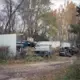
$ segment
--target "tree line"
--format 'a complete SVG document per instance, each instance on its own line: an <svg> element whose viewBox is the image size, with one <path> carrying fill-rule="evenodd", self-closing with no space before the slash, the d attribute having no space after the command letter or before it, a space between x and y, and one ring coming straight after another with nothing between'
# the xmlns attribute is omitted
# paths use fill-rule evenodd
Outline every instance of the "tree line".
<svg viewBox="0 0 80 80"><path fill-rule="evenodd" d="M0 11L0 34L5 34L18 33L22 33L27 37L32 37L36 38L37 35L45 37L49 39L50 38L54 40L59 40L63 41L70 40L74 40L74 36L75 38L77 33L78 35L79 37L80 35L79 28L77 24L79 24L79 16L80 14L78 14L80 9L76 6L73 2L69 1L65 4L64 3L64 8L62 5L58 10L54 10L54 11L50 9L51 2L49 1L51 0L15 0L17 1L13 0L3 0L4 7L3 5L3 7ZM74 26L77 25L76 27Z"/></svg>

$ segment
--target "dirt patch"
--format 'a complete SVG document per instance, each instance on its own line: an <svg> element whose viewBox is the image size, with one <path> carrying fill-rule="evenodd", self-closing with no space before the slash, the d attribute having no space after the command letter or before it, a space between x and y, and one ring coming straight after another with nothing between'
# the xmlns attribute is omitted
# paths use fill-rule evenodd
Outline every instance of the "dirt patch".
<svg viewBox="0 0 80 80"><path fill-rule="evenodd" d="M57 75L61 69L65 68L72 64L74 60L75 59L71 58L66 61L58 61L52 62L54 61L50 62L52 61L44 62L42 62L30 64L19 64L13 65L15 64L11 65L4 65L6 66L2 65L0 67L0 75L8 76L8 79L7 78L5 79L2 80L6 80L17 78L25 78L29 77L29 78L33 77L37 75L38 76L40 76L45 77L43 75L47 76L45 75L52 75L49 73L53 72L52 73L53 76ZM34 78L33 80L35 80ZM53 74L54 72L54 75ZM0 79L1 80L3 79Z"/></svg>

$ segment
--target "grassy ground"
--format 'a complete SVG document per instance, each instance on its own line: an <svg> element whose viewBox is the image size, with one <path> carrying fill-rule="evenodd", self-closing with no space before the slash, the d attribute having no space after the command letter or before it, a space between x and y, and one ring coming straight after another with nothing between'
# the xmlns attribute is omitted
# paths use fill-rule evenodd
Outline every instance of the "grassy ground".
<svg viewBox="0 0 80 80"><path fill-rule="evenodd" d="M71 57L61 57L58 55L54 54L52 55L50 56L52 57L42 57L34 55L29 55L22 59L23 58L17 59L12 59L4 60L0 60L0 64L27 64L31 63L44 62L48 62L53 61L51 62L60 61L67 61L75 59L74 60L77 58L74 56L70 58Z"/></svg>
<svg viewBox="0 0 80 80"><path fill-rule="evenodd" d="M72 65L67 69L66 74L62 77L57 78L57 80L80 80L80 59L78 60L76 60L73 65Z"/></svg>
<svg viewBox="0 0 80 80"><path fill-rule="evenodd" d="M34 55L30 55L26 56L24 59L20 59L14 60L16 59L10 59L6 61L7 60L2 60L0 63L0 64L4 63L5 64L22 64L31 63L42 62L55 61L56 61L57 57L58 56L53 55L50 57L42 57Z"/></svg>

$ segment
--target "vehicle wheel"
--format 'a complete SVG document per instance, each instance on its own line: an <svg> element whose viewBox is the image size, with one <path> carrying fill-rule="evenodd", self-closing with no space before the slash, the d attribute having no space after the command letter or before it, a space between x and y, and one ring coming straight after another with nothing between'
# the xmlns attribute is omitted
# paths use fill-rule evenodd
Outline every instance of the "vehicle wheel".
<svg viewBox="0 0 80 80"><path fill-rule="evenodd" d="M67 53L66 55L67 57L71 57L73 56L69 53Z"/></svg>
<svg viewBox="0 0 80 80"><path fill-rule="evenodd" d="M59 53L59 56L65 56L65 54L61 53Z"/></svg>

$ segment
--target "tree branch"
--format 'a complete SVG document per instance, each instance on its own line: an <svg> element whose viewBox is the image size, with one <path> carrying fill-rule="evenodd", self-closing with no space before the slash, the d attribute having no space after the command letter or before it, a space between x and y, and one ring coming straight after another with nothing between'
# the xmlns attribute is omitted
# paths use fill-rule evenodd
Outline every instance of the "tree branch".
<svg viewBox="0 0 80 80"><path fill-rule="evenodd" d="M6 33L6 29L8 25L9 24L11 19L12 19L12 17L22 4L24 1L25 0L22 0L20 3L12 13L9 18L5 26L5 30L4 30Z"/></svg>

